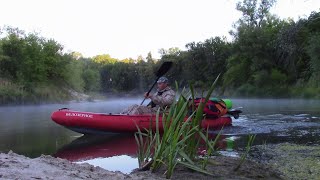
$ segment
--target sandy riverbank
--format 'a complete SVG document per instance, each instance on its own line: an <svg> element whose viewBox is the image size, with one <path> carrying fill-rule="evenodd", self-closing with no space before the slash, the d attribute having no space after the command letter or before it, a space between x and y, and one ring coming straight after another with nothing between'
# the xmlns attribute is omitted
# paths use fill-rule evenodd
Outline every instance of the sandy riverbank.
<svg viewBox="0 0 320 180"><path fill-rule="evenodd" d="M247 179L319 179L320 175L320 147L315 145L310 146L285 143L283 144L254 146L250 154L250 158L236 171L234 170L239 162L239 158L235 158L222 156L213 157L207 167L207 170L213 174L213 177L201 174L182 167L178 166L171 179L185 180L190 179L238 179L242 180ZM165 179L163 175L164 171L160 171L156 173L151 173L150 171L140 172L136 172L129 174L124 174L120 172L116 172L108 171L99 167L95 167L86 163L82 164L72 163L66 160L46 155L33 159L10 152L8 153L0 153L0 179L49 179L67 180L72 179L78 180L83 179L106 179L110 180L117 179Z"/></svg>
<svg viewBox="0 0 320 180"><path fill-rule="evenodd" d="M163 172L153 173L148 171L144 172L136 172L128 175L120 172L113 172L105 170L99 167L95 167L88 164L80 164L72 163L66 160L49 156L43 155L40 157L33 159L28 158L24 156L9 152L9 153L0 153L0 179L58 179L62 180L73 179L116 179L164 179ZM195 172L189 170L179 166L171 179L210 179L214 178L231 179L281 179L280 176L267 166L253 162L245 162L238 171L233 171L240 159L220 156L212 159L210 164L208 166L207 170L213 173L215 177L208 176Z"/></svg>
<svg viewBox="0 0 320 180"><path fill-rule="evenodd" d="M107 171L99 167L95 167L91 165L87 164L78 164L72 163L66 160L43 155L40 157L33 159L28 158L24 156L10 152L6 154L1 152L0 156L0 179L24 179L28 180L33 179L58 179L62 180L73 179L124 179L128 176L119 172L115 172Z"/></svg>

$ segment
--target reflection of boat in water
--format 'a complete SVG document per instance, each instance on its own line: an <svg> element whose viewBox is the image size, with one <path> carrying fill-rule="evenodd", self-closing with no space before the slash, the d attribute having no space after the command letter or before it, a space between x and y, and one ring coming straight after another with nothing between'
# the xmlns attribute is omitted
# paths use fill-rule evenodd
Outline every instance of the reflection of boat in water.
<svg viewBox="0 0 320 180"><path fill-rule="evenodd" d="M78 138L73 141L69 144L66 145L57 151L53 156L61 158L71 161L75 162L82 161L99 158L106 158L115 156L128 155L126 156L136 157L137 153L137 147L134 135L130 134L124 135L115 135L103 136L85 135ZM226 149L226 144L225 137L221 135L216 147L220 149ZM215 135L211 135L212 140Z"/></svg>
<svg viewBox="0 0 320 180"><path fill-rule="evenodd" d="M78 138L73 141L60 149L53 156L73 161L81 161L98 158L105 158L115 156L125 155L132 156L136 156L137 148L135 139L133 135L128 134L124 135L115 135L103 136L85 135Z"/></svg>

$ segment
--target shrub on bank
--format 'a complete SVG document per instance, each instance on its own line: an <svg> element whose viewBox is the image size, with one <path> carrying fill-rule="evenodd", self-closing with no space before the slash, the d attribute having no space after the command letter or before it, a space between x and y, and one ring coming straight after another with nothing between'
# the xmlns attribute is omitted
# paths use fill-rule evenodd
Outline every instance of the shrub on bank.
<svg viewBox="0 0 320 180"><path fill-rule="evenodd" d="M0 89L0 104L5 104L20 101L24 99L25 95L24 91L22 87L16 84L9 82L10 81L1 80Z"/></svg>
<svg viewBox="0 0 320 180"><path fill-rule="evenodd" d="M33 103L54 102L62 102L67 100L71 100L72 98L70 94L67 89L58 87L54 85L35 85L28 88L24 86L14 83L6 81L6 83L2 83L0 86L0 105L9 104L26 104Z"/></svg>

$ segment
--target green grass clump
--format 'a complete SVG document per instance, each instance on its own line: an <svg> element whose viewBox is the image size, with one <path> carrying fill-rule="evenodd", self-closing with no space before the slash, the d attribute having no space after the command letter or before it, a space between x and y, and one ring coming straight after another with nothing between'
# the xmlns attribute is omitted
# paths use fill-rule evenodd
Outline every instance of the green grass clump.
<svg viewBox="0 0 320 180"><path fill-rule="evenodd" d="M245 161L249 153L249 151L250 151L253 144L254 140L256 136L257 135L249 135L247 144L245 153L241 156L240 161L236 168L234 169L235 171L239 170L239 169L241 166Z"/></svg>
<svg viewBox="0 0 320 180"><path fill-rule="evenodd" d="M199 107L188 116L190 104L189 100L190 98L194 99L194 94L192 85L189 92L183 89L177 102L172 105L169 110L162 114L162 118L160 122L160 111L159 109L156 115L156 128L155 132L152 132L151 128L142 132L139 128L137 133L135 135L138 147L138 157L140 169L145 170L149 169L153 172L158 171L161 167L165 167L165 172L166 178L170 178L174 172L175 167L179 164L196 171L210 175L213 175L211 173L205 170L206 164L208 163L208 159L214 150L215 143L219 137L219 134L214 141L208 139L208 134L204 134L203 130L201 127L201 121L203 118L203 110L204 106L210 97L212 93L219 76L218 76L206 95L206 99L204 103L200 103ZM207 144L207 155L202 158L199 157L197 152L200 146L200 142L201 138ZM159 129L159 123L162 123L164 131L161 133ZM186 121L184 117L188 117Z"/></svg>

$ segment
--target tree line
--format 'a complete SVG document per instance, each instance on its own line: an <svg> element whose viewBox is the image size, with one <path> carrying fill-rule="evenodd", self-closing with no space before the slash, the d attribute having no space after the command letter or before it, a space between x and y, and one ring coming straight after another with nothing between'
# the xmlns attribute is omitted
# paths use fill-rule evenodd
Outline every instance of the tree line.
<svg viewBox="0 0 320 180"><path fill-rule="evenodd" d="M235 23L230 31L233 40L229 41L224 37L213 37L200 42L191 42L185 45L186 50L181 50L177 48L160 49L161 59L154 59L150 52L145 58L140 56L136 59L131 58L120 60L112 57L108 54L99 55L88 58L82 57L81 53L75 52L67 53L63 52L63 46L53 39L47 39L36 33L26 33L18 28L2 27L0 33L0 103L19 101L27 101L69 99L72 91L85 93L96 92L102 93L135 92L143 92L154 82L154 73L163 61L173 61L175 66L166 74L172 82L176 80L181 87L192 84L197 88L207 88L220 73L220 77L218 89L221 95L232 96L261 97L320 97L320 12L312 12L308 18L301 18L296 21L289 19L281 19L274 15L270 14L270 9L274 4L276 0L244 0L237 3L236 9L242 13L242 17Z"/></svg>

